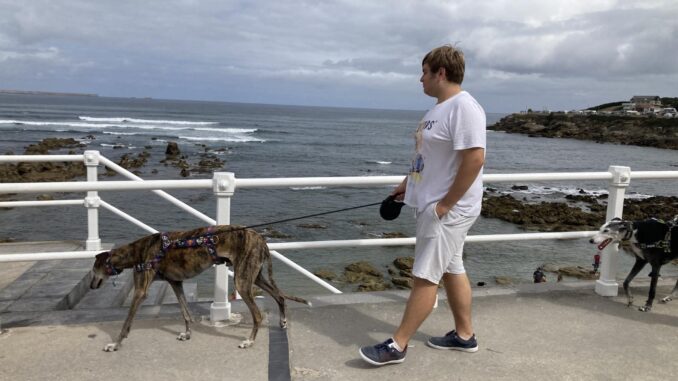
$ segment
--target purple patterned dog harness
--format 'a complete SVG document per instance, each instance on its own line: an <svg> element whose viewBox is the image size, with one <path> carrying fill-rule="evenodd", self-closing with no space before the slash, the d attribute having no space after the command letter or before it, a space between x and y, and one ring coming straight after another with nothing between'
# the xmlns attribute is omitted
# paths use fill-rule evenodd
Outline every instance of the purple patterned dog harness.
<svg viewBox="0 0 678 381"><path fill-rule="evenodd" d="M154 259L149 262L138 264L134 266L135 272L141 272L153 269L157 269L157 265L165 256L168 250L175 248L184 248L205 247L212 258L212 261L216 264L224 263L224 260L217 255L216 244L218 243L219 239L215 233L215 229L213 226L208 228L207 233L203 235L184 239L170 240L168 234L164 232L160 233L161 239L162 240L160 252L155 255Z"/></svg>

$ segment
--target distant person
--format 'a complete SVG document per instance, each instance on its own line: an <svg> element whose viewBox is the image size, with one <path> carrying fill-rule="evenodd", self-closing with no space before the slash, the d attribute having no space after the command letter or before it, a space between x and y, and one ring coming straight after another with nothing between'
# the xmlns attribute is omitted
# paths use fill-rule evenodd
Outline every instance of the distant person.
<svg viewBox="0 0 678 381"><path fill-rule="evenodd" d="M431 337L427 343L432 348L477 352L478 346L471 320L472 290L463 263L462 254L465 237L480 213L483 192L482 179L486 141L486 118L484 110L472 96L461 88L465 69L464 54L453 46L445 45L432 50L423 59L421 80L425 94L438 100L419 123L415 135L416 145L410 173L390 195L416 209L416 241L413 271L413 285L401 323L392 337L380 344L360 348L360 356L370 364L381 365L404 362L409 341L431 312L436 300L438 285L442 279L454 320L454 329L441 337Z"/></svg>
<svg viewBox="0 0 678 381"><path fill-rule="evenodd" d="M543 271L543 267L540 266L534 271L533 276L533 282L536 283L545 283L547 280Z"/></svg>

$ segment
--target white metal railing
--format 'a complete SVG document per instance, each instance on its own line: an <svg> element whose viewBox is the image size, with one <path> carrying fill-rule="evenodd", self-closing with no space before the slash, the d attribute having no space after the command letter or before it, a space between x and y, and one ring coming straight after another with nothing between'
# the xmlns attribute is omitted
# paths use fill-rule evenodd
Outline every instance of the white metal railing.
<svg viewBox="0 0 678 381"><path fill-rule="evenodd" d="M210 224L230 224L230 201L236 189L288 187L295 186L359 186L396 185L402 181L403 176L278 178L236 179L233 173L214 173L213 179L191 180L160 180L144 181L107 159L100 156L98 151L86 151L84 155L72 155L0 156L0 162L43 161L72 161L83 160L88 169L88 182L10 183L0 184L0 193L84 192L88 192L85 200L0 202L0 207L38 206L45 205L85 205L88 209L88 251L16 254L0 255L0 262L58 259L90 258L100 252L100 241L98 235L98 208L102 207L150 232L158 231L98 198L98 191L152 190L176 205ZM632 172L628 167L610 166L608 172L553 173L485 174L482 179L486 183L602 180L609 182L609 196L606 220L622 216L624 195L631 179L678 179L678 171L652 171ZM337 289L318 278L307 270L280 254L277 250L327 248L338 247L415 245L415 238L395 238L391 239L371 239L273 243L269 244L272 255L334 293L341 293ZM211 219L161 190L166 189L211 189L217 199L216 220ZM574 232L502 234L467 236L467 242L487 242L589 238L594 231L576 231ZM596 293L611 297L617 294L618 287L616 276L618 247L610 245L603 251L600 278L596 283ZM230 304L228 298L227 269L223 266L217 266L214 300L211 309L211 317L214 321L227 319L230 315ZM96 181L96 168L101 163L134 181Z"/></svg>

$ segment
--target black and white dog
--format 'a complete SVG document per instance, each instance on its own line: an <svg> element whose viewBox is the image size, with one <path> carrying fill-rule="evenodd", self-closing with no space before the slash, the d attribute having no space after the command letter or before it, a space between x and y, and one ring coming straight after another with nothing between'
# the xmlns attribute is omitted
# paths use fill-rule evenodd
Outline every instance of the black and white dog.
<svg viewBox="0 0 678 381"><path fill-rule="evenodd" d="M635 256L636 262L623 283L623 287L628 300L628 306L632 306L633 298L629 289L629 285L632 280L648 262L652 268L650 275L651 281L648 299L645 305L639 308L640 311L647 312L651 310L655 295L657 282L660 275L660 268L665 264L678 257L678 215L671 222L665 222L654 218L641 221L628 221L616 218L604 224L596 235L591 238L590 242L598 245L598 250L602 250L611 243L620 243L620 248ZM661 299L662 304L670 301L678 295L678 281L671 294Z"/></svg>

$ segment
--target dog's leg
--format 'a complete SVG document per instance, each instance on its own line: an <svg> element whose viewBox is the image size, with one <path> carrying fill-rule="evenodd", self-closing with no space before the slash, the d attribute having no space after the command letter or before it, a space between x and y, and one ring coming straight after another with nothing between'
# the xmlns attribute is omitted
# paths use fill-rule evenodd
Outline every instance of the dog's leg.
<svg viewBox="0 0 678 381"><path fill-rule="evenodd" d="M667 303L672 300L673 300L674 296L675 298L678 294L678 280L671 293L667 296L661 299L660 303Z"/></svg>
<svg viewBox="0 0 678 381"><path fill-rule="evenodd" d="M280 321L280 327L284 329L287 328L286 314L285 311L285 299L282 295L280 290L276 287L269 283L267 279L264 278L262 273L260 272L256 279L255 284L270 295L275 300L278 305L279 309Z"/></svg>
<svg viewBox="0 0 678 381"><path fill-rule="evenodd" d="M633 297L629 288L629 284L648 262L638 257L636 257L636 261L633 267L623 283L623 288L627 297L627 305L628 307L632 306L633 302Z"/></svg>
<svg viewBox="0 0 678 381"><path fill-rule="evenodd" d="M652 264L651 282L650 287L648 298L646 302L645 306L640 307L639 310L643 312L647 312L651 311L653 302L656 292L656 286L658 281L660 268L661 268L661 264L657 265L656 264Z"/></svg>
<svg viewBox="0 0 678 381"><path fill-rule="evenodd" d="M190 323L193 321L190 314L184 292L183 287L183 281L172 281L168 280L168 282L171 286L179 303L185 323L185 332L180 333L177 338L177 340L183 341L191 339Z"/></svg>
<svg viewBox="0 0 678 381"><path fill-rule="evenodd" d="M107 352L117 351L121 346L122 340L127 337L130 331L132 322L139 306L147 296L148 290L152 282L155 275L155 271L146 271L142 273L134 273L134 285L135 287L133 299L126 319L119 335L117 339L114 343L110 343L105 346L103 350Z"/></svg>
<svg viewBox="0 0 678 381"><path fill-rule="evenodd" d="M259 326L262 320L262 315L255 301L252 281L249 275L235 277L235 287L250 311L253 319L253 327L249 339L243 341L239 346L239 348L247 348L253 345L258 331ZM241 274L243 271L236 271L235 274ZM235 266L233 270L237 270Z"/></svg>

